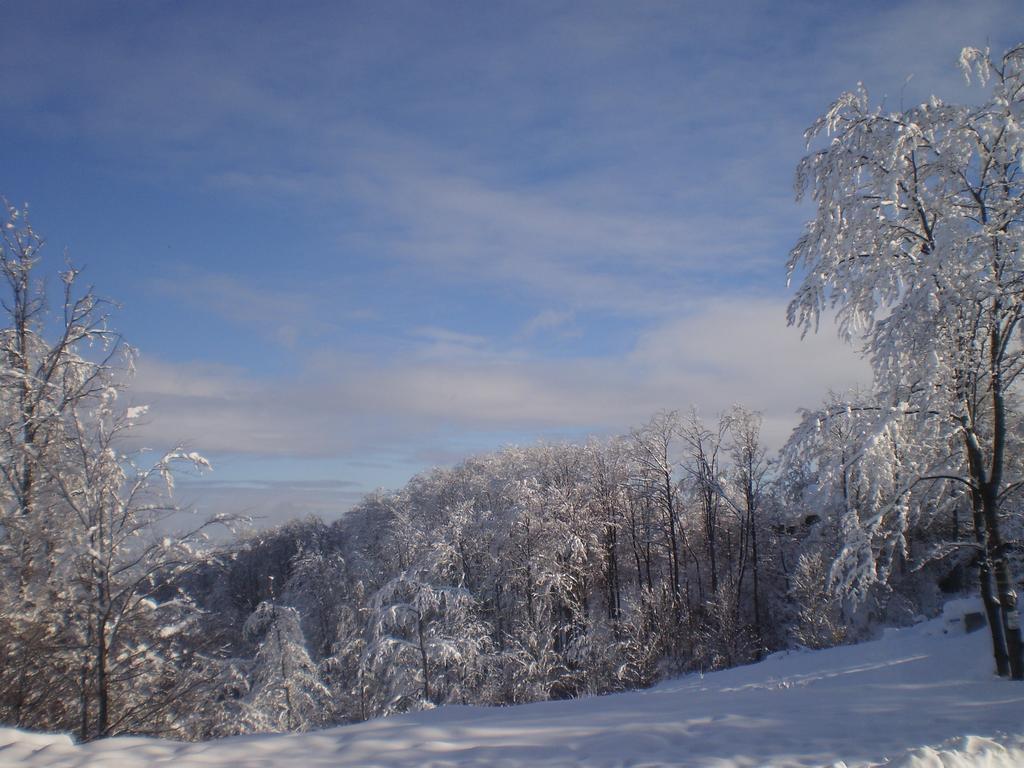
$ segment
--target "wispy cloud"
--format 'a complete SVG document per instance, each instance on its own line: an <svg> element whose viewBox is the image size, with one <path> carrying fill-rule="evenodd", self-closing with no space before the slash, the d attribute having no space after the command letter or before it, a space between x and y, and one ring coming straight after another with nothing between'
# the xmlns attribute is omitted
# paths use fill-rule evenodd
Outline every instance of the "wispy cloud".
<svg viewBox="0 0 1024 768"><path fill-rule="evenodd" d="M187 441L212 452L292 456L356 456L361 452L416 451L454 425L463 431L492 434L497 430L580 430L622 431L643 421L658 408L695 406L712 415L739 401L765 412L770 425L770 438L777 446L795 422L797 408L816 404L830 388L841 389L867 378L867 365L850 349L827 334L801 341L797 332L784 326L782 305L754 299L738 310L732 303L714 302L688 318L653 327L641 335L633 349L620 357L590 357L553 360L524 356L522 351L504 356L477 338L440 358L435 352L384 365L323 354L296 376L268 381L202 365L178 366L142 359L135 397L154 401L147 437L166 442ZM435 332L423 339L424 349L436 349Z"/></svg>
<svg viewBox="0 0 1024 768"><path fill-rule="evenodd" d="M532 316L523 327L521 336L527 338L543 333L554 332L563 338L567 337L580 336L582 332L575 322L575 313L563 310L546 309Z"/></svg>
<svg viewBox="0 0 1024 768"><path fill-rule="evenodd" d="M162 276L151 280L149 286L155 293L171 298L193 310L200 310L226 320L244 333L253 333L287 347L294 347L300 336L318 336L335 329L331 324L324 321L323 300L311 291L293 291L277 288L271 289L256 287L249 281L237 276L210 273L192 269L178 270L176 277Z"/></svg>

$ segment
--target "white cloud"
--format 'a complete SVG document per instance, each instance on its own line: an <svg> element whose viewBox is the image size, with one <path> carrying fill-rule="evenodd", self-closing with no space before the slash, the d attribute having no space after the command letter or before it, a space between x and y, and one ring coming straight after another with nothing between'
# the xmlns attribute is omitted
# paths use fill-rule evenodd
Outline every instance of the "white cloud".
<svg viewBox="0 0 1024 768"><path fill-rule="evenodd" d="M416 357L427 360L443 360L462 359L476 357L486 350L487 342L483 336L454 331L449 329L427 326L413 329L412 336L420 341L416 349Z"/></svg>
<svg viewBox="0 0 1024 768"><path fill-rule="evenodd" d="M146 435L150 442L174 443L184 440L206 452L280 456L354 456L386 450L419 451L432 440L444 451L444 428L482 435L568 430L621 431L641 423L659 408L696 406L710 415L739 402L765 413L772 443L779 446L796 419L797 408L816 405L830 388L841 389L868 378L867 363L826 333L800 341L798 331L785 327L782 305L764 300L715 301L689 317L653 327L638 338L632 350L619 357L582 357L545 361L519 351L501 355L475 337L457 338L455 353L438 355L437 339L449 336L435 328L424 335L425 354L388 364L322 354L296 375L267 381L224 368L201 365L176 366L142 358L134 399L153 403Z"/></svg>
<svg viewBox="0 0 1024 768"><path fill-rule="evenodd" d="M563 311L598 310L644 315L672 313L680 301L716 281L741 281L774 268L781 260L779 243L799 226L799 215L791 200L788 178L770 192L755 174L744 180L744 195L758 199L759 211L734 199L719 212L705 199L696 204L666 196L662 188L639 189L624 201L621 188L638 183L618 175L622 169L608 168L555 184L515 184L466 171L450 172L423 164L430 148L405 146L365 152L346 180L352 196L358 195L375 213L370 230L347 232L341 239L342 252L357 252L371 245L374 222L400 222L372 243L377 252L411 266L429 280L463 288L484 282L563 304ZM700 182L681 178L676 186L698 190Z"/></svg>
<svg viewBox="0 0 1024 768"><path fill-rule="evenodd" d="M520 333L520 337L527 338L543 333L554 332L563 338L575 337L580 336L582 332L575 322L576 314L570 311L550 309L546 309L532 316L523 327Z"/></svg>
<svg viewBox="0 0 1024 768"><path fill-rule="evenodd" d="M152 280L149 286L159 294L179 301L191 309L199 309L222 317L246 334L254 333L285 347L294 347L301 336L318 335L336 329L323 320L322 302L310 291L289 291L276 287L272 289L256 287L252 282L236 276L201 272L197 270L179 270L175 277L163 277Z"/></svg>
<svg viewBox="0 0 1024 768"><path fill-rule="evenodd" d="M851 348L838 340L830 323L823 321L821 333L801 339L798 331L785 325L783 304L765 300L717 300L707 305L699 314L661 326L642 336L631 357L648 370L656 390L666 394L680 392L680 400L698 405L703 411L718 412L737 402L765 413L767 436L774 445L781 445L796 421L797 408L816 406L830 389L839 391L870 381L870 366Z"/></svg>

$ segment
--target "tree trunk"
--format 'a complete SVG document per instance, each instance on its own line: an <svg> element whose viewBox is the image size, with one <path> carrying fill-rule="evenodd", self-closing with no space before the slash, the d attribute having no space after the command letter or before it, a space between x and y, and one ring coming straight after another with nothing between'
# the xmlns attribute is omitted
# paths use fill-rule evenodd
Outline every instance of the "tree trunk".
<svg viewBox="0 0 1024 768"><path fill-rule="evenodd" d="M998 601L998 623L1002 632L1009 665L1009 676L1014 680L1024 680L1024 658L1016 594L1006 556L1006 548L1002 540L996 507L995 492L991 489L985 489L991 491L985 494L984 514L987 533L987 558L991 561Z"/></svg>
<svg viewBox="0 0 1024 768"><path fill-rule="evenodd" d="M979 579L979 589L989 626L997 674L1002 677L1007 677L1010 673L1009 661L1003 628L1003 624L992 576L991 562L987 540L988 536L984 516L983 503L980 492L972 491L973 518L975 538L981 548L978 559Z"/></svg>
<svg viewBox="0 0 1024 768"><path fill-rule="evenodd" d="M80 688L79 704L80 708L79 737L79 742L84 742L88 740L89 736L89 699L88 695L89 673L87 660L84 653L80 668L80 678L79 682Z"/></svg>
<svg viewBox="0 0 1024 768"><path fill-rule="evenodd" d="M665 504L669 522L671 582L673 598L677 603L680 595L680 584L678 554L678 544L677 539L671 477L666 472L664 479ZM665 458L667 464L667 453Z"/></svg>
<svg viewBox="0 0 1024 768"><path fill-rule="evenodd" d="M429 679L428 658L425 646L424 628L422 616L417 616L418 643L421 659L423 678L423 693L424 701L430 702L430 690Z"/></svg>
<svg viewBox="0 0 1024 768"><path fill-rule="evenodd" d="M983 600L988 599L995 604L986 603L986 612L990 614L989 619L997 671L1000 676L1008 676L1015 680L1024 680L1024 663L1015 594L999 526L998 511L998 498L1002 475L1002 462L1005 445L1005 406L998 386L993 385L993 425L991 471L986 471L983 452L978 438L969 421L965 422L964 437L973 487L972 494L975 528L984 532L979 539L983 549L979 574L985 571L988 577L981 584ZM993 598L991 584L994 577L996 590Z"/></svg>
<svg viewBox="0 0 1024 768"><path fill-rule="evenodd" d="M982 486L984 515L988 535L987 544L991 557L1000 605L1000 616L1003 627L1010 668L1010 675L1012 680L1024 680L1024 659L1016 595L1000 529L998 512L999 496L1002 486L1006 440L1006 409L998 351L1002 342L1002 337L998 325L993 325L990 334L990 347L991 395L993 416L991 469L988 485ZM998 318L1000 304L997 300L994 312Z"/></svg>
<svg viewBox="0 0 1024 768"><path fill-rule="evenodd" d="M617 530L614 525L608 524L605 531L605 542L607 566L606 570L607 592L607 615L610 620L615 621L619 618L620 607L619 584L619 576L617 556Z"/></svg>
<svg viewBox="0 0 1024 768"><path fill-rule="evenodd" d="M96 695L97 699L96 738L104 738L108 736L109 724L109 715L108 710L109 698L107 670L107 662L108 650L106 641L105 622L100 622L97 628L96 657Z"/></svg>
<svg viewBox="0 0 1024 768"><path fill-rule="evenodd" d="M702 492L705 509L705 521L710 573L710 588L712 596L717 595L718 585L717 548L716 538L717 528L717 517L714 505L713 492L709 487L705 487ZM705 478L703 483L710 483L710 478Z"/></svg>
<svg viewBox="0 0 1024 768"><path fill-rule="evenodd" d="M762 638L762 625L760 601L759 580L759 561L757 531L757 524L752 515L751 520L752 567L753 587L753 604L756 630L758 638Z"/></svg>

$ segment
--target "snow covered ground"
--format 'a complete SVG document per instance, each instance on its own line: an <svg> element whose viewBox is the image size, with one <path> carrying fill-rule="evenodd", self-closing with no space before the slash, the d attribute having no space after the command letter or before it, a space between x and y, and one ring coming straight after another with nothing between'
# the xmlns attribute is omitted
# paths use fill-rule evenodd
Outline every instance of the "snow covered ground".
<svg viewBox="0 0 1024 768"><path fill-rule="evenodd" d="M116 738L77 747L69 738L0 729L0 766L208 766L542 766L565 765L610 766L857 766L881 764L922 768L934 766L1024 766L1024 684L1001 681L993 676L986 632L944 634L942 619L904 630L888 630L880 641L826 650L779 653L756 665L667 682L648 691L508 708L451 707L305 734L238 737L196 745L141 738Z"/></svg>

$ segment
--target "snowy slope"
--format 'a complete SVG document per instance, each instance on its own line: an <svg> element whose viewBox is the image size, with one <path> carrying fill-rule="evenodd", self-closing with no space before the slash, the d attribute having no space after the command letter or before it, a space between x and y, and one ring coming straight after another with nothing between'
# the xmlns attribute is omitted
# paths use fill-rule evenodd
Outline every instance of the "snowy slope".
<svg viewBox="0 0 1024 768"><path fill-rule="evenodd" d="M758 664L702 676L687 676L642 692L507 708L451 707L307 734L239 737L200 744L185 744L140 738L118 738L76 747L68 738L0 730L0 766L292 766L537 766L566 765L611 766L670 765L703 766L857 766L881 763L906 766L1024 766L1024 684L1002 681L991 675L986 633L946 635L940 619L908 630L888 630L882 640L857 646L777 654Z"/></svg>

